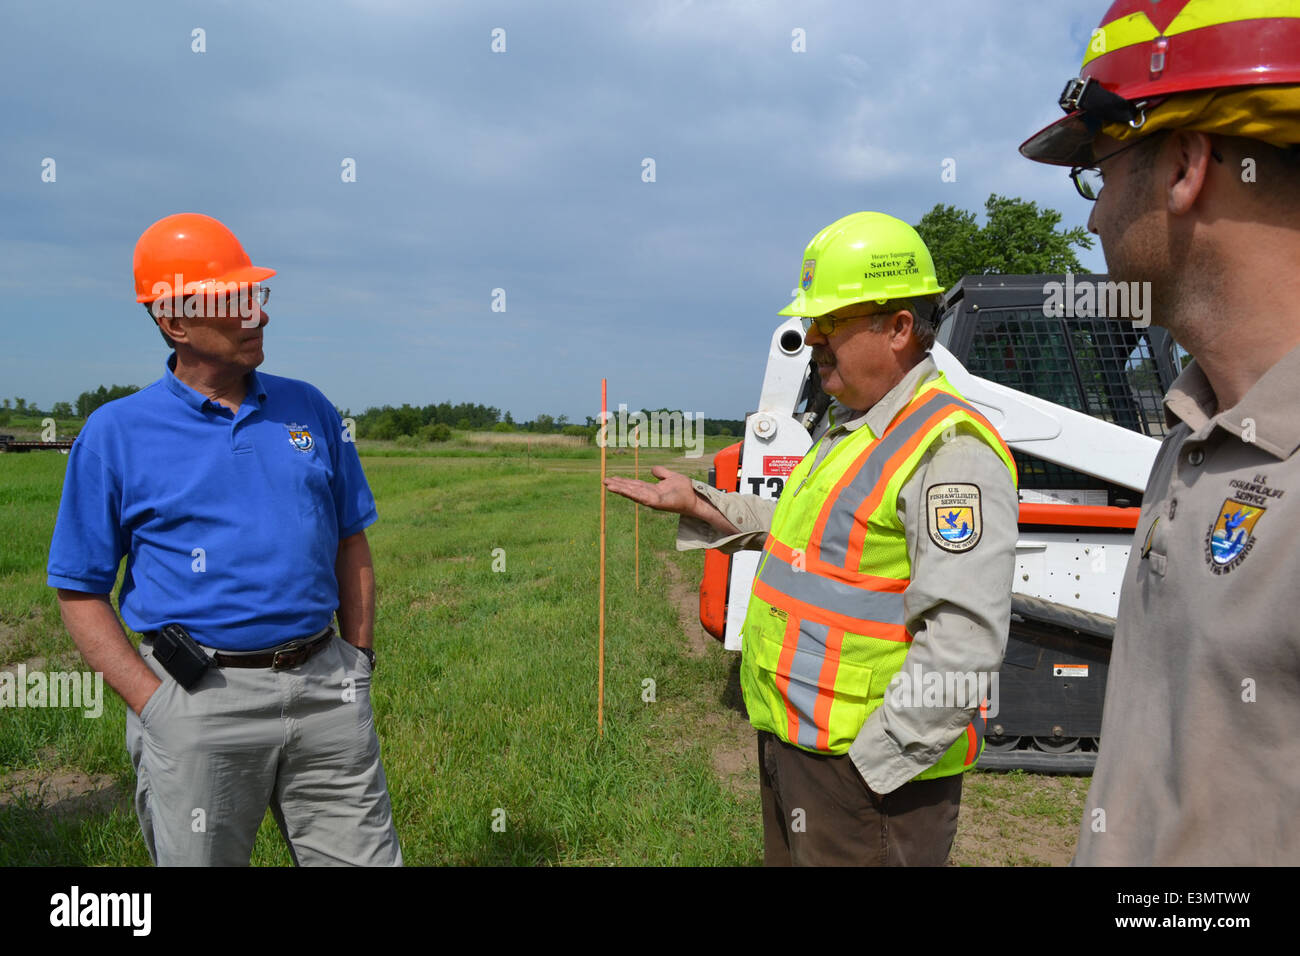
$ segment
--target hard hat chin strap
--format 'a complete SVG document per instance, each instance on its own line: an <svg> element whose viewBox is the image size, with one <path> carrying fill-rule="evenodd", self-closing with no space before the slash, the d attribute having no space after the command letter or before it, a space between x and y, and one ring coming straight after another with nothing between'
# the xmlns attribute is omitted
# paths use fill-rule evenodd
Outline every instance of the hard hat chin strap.
<svg viewBox="0 0 1300 956"><path fill-rule="evenodd" d="M1095 132L1108 123L1126 123L1136 129L1142 127L1146 120L1145 109L1147 101L1130 102L1121 96L1104 88L1091 77L1087 79L1073 78L1068 81L1058 101L1062 109L1068 114L1081 113L1083 121Z"/></svg>

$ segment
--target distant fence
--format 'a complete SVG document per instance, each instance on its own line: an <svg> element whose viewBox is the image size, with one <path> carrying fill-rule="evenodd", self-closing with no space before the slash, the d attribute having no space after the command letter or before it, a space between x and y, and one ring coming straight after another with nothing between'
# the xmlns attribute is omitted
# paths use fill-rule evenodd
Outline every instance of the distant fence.
<svg viewBox="0 0 1300 956"><path fill-rule="evenodd" d="M525 444L568 447L582 447L592 444L591 439L584 436L572 436L548 433L504 432L471 432L466 437L467 442L485 444Z"/></svg>

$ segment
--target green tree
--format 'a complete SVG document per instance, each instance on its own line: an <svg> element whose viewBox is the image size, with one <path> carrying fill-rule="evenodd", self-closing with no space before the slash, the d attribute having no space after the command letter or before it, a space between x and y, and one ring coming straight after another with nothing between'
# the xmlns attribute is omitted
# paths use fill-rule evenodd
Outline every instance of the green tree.
<svg viewBox="0 0 1300 956"><path fill-rule="evenodd" d="M1060 231L1061 214L1053 209L1039 209L1036 203L991 194L985 205L985 226L977 225L975 213L940 204L926 213L915 227L934 258L940 284L948 289L964 275L1079 272L1082 268L1074 249L1092 249L1094 240L1083 226Z"/></svg>
<svg viewBox="0 0 1300 956"><path fill-rule="evenodd" d="M87 391L80 394L76 402L76 412L78 417L84 418L96 409L107 402L126 396L138 391L138 386L130 385L125 386L113 385L107 388L101 384L94 392Z"/></svg>

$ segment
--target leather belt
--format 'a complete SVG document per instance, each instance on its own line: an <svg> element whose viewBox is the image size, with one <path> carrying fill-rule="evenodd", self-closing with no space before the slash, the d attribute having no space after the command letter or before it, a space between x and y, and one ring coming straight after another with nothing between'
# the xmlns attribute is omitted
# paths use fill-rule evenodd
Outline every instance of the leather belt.
<svg viewBox="0 0 1300 956"><path fill-rule="evenodd" d="M212 656L215 664L221 667L250 668L269 668L273 670L283 670L299 666L330 644L335 632L330 625L321 634L308 638L294 640L272 648L249 652L214 651ZM145 635L151 642L153 638L152 632Z"/></svg>

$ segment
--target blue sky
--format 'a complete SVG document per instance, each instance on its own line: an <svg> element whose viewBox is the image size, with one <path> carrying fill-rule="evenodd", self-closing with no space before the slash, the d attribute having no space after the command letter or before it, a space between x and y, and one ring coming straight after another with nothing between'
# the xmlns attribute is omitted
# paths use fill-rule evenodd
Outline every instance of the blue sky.
<svg viewBox="0 0 1300 956"><path fill-rule="evenodd" d="M341 2L11 3L0 36L0 299L6 346L0 353L0 394L48 406L101 384L145 384L159 376L167 350L132 295L131 249L148 224L172 212L201 211L229 224L257 264L275 268L264 370L314 382L339 406L471 401L508 409L521 421L543 412L576 420L598 413L600 377L608 376L611 407L670 407L738 419L756 403L769 336L796 282L803 247L818 229L848 212L874 208L913 222L938 202L979 211L991 191L1061 210L1064 226L1084 225L1089 210L1061 170L1023 161L1015 147L1060 113L1055 101L1107 6L1102 0L945 0L916 4L793 2ZM944 159L956 160L957 182L940 181ZM356 160L356 182L341 182L343 159ZM1085 268L1104 270L1099 248L1083 255ZM505 289L506 312L491 311L495 288ZM655 182L642 182L643 159L655 160ZM492 52L493 29L504 29L505 52ZM794 30L804 30L807 52L792 51ZM44 159L54 159L55 182L42 182ZM203 29L206 52L193 52L193 30Z"/></svg>

